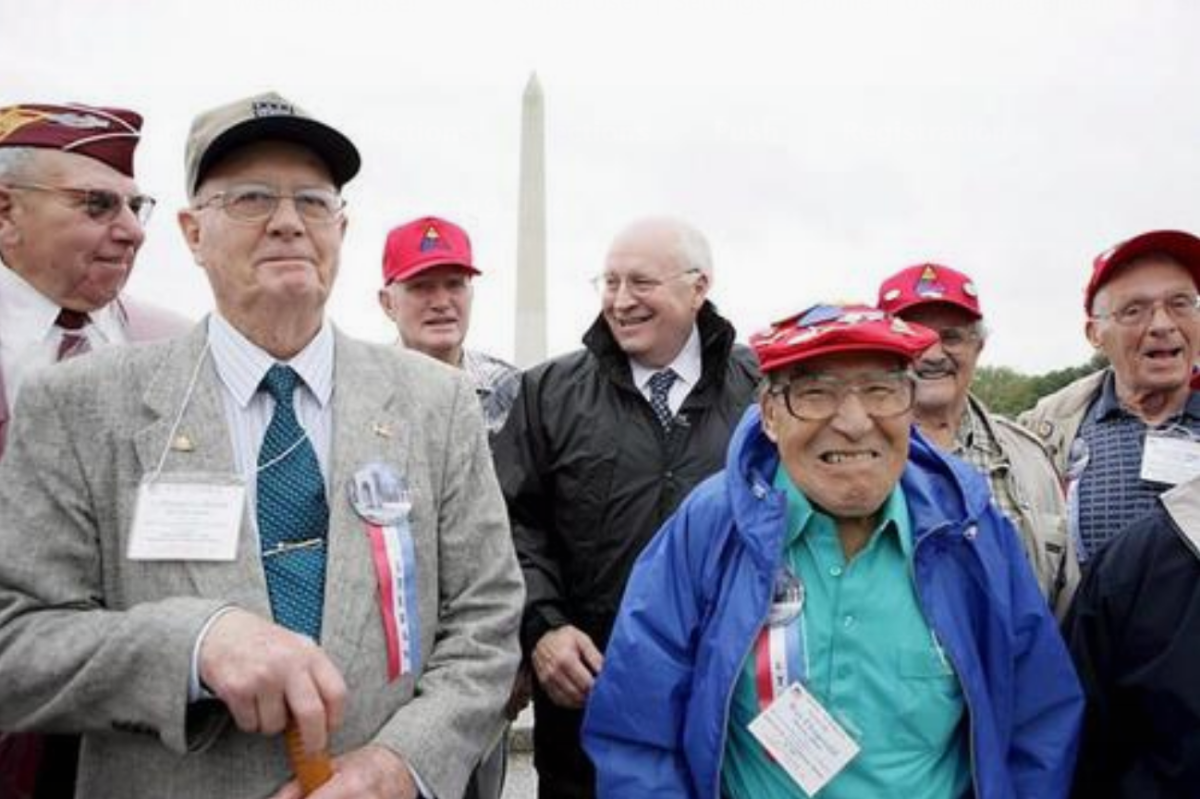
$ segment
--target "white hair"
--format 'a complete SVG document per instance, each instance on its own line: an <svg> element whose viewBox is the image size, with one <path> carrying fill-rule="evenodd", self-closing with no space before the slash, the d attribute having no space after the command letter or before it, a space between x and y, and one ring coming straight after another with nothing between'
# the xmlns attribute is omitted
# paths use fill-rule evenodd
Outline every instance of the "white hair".
<svg viewBox="0 0 1200 799"><path fill-rule="evenodd" d="M705 236L693 226L679 218L667 216L649 216L637 220L626 226L614 240L614 244L652 234L669 236L674 239L668 255L685 271L697 271L705 275L711 283L713 276L713 260L710 246Z"/></svg>
<svg viewBox="0 0 1200 799"><path fill-rule="evenodd" d="M0 149L0 181L24 180L29 178L29 174L38 148L30 147L6 147Z"/></svg>

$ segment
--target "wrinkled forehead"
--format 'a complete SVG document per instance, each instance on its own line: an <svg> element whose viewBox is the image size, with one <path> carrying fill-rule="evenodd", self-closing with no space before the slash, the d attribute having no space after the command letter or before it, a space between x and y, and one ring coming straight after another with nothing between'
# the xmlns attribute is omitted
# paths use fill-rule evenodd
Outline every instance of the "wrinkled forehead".
<svg viewBox="0 0 1200 799"><path fill-rule="evenodd" d="M678 271L682 266L679 262L679 232L661 226L644 225L631 228L620 235L612 244L607 254L605 266L607 272L618 274L638 273L653 276Z"/></svg>
<svg viewBox="0 0 1200 799"><path fill-rule="evenodd" d="M799 362L784 370L784 379L819 376L837 379L849 379L873 373L904 370L910 365L908 361L895 353L876 350L862 350L864 351L843 352L819 356Z"/></svg>
<svg viewBox="0 0 1200 799"><path fill-rule="evenodd" d="M458 285L469 284L475 273L466 267L456 264L442 264L426 268L404 280L393 280L390 285L398 285L407 289L416 289L439 285Z"/></svg>
<svg viewBox="0 0 1200 799"><path fill-rule="evenodd" d="M285 180L291 184L312 187L334 188L334 183L328 165L316 152L302 145L282 140L263 140L250 143L232 150L211 166L197 189L197 194L202 194L205 188L222 187L236 183L260 183L271 186Z"/></svg>
<svg viewBox="0 0 1200 799"><path fill-rule="evenodd" d="M59 187L105 189L116 191L123 194L131 194L137 191L136 181L103 162L80 154L47 149L38 149L32 153L27 165L23 170L25 179Z"/></svg>
<svg viewBox="0 0 1200 799"><path fill-rule="evenodd" d="M1177 290L1197 290L1200 286L1200 280L1195 272L1183 264L1175 257L1166 253L1150 253L1131 260L1118 266L1099 288L1096 295L1097 302L1118 302L1145 297L1154 298L1165 292Z"/></svg>

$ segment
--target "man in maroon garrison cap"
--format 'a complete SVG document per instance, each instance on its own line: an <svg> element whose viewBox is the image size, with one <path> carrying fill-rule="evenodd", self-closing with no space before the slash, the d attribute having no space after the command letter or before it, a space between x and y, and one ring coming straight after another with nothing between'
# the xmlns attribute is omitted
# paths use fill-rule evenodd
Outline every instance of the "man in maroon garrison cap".
<svg viewBox="0 0 1200 799"><path fill-rule="evenodd" d="M0 108L0 458L3 454L10 413L22 382L38 369L98 347L169 335L186 329L182 318L119 297L141 245L154 200L139 191L134 179L133 157L140 135L141 117L132 111L76 105L24 104ZM75 738L0 733L0 797L68 797L73 795L76 747Z"/></svg>

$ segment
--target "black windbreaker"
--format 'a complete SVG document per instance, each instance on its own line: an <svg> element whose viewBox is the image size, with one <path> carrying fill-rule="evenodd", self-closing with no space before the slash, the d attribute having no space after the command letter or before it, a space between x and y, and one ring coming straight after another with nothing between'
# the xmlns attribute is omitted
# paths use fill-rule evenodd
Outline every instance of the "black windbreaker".
<svg viewBox="0 0 1200 799"><path fill-rule="evenodd" d="M1072 796L1076 799L1192 799L1200 796L1200 550L1200 528L1187 535L1159 500L1154 510L1109 542L1090 563L1064 623L1064 633L1087 697L1084 731ZM1200 491L1200 482L1194 481L1182 490Z"/></svg>
<svg viewBox="0 0 1200 799"><path fill-rule="evenodd" d="M524 374L519 395L495 444L496 467L508 506L516 547L526 582L527 595L521 642L527 654L546 631L570 623L587 633L603 651L633 562L655 532L696 484L722 467L729 437L747 405L753 400L758 379L757 365L750 350L734 343L734 328L706 301L697 318L703 362L701 379L685 400L669 433L661 428L647 400L633 384L628 360L600 316L583 338L586 348L541 364Z"/></svg>

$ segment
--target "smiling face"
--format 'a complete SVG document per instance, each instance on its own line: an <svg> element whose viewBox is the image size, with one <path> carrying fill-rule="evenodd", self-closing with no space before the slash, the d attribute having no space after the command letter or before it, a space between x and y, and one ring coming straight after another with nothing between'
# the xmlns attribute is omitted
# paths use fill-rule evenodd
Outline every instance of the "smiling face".
<svg viewBox="0 0 1200 799"><path fill-rule="evenodd" d="M680 256L679 232L665 224L647 224L630 228L613 243L606 260L603 283L612 287L602 290L602 313L617 343L627 355L651 369L671 364L686 343L708 291L709 276L697 271Z"/></svg>
<svg viewBox="0 0 1200 799"><path fill-rule="evenodd" d="M1111 363L1115 374L1118 393L1122 401L1135 407L1140 404L1139 398L1150 394L1169 394L1186 400L1192 367L1200 353L1200 319L1195 314L1178 320L1163 308L1162 301L1181 295L1195 296L1197 288L1190 272L1182 266L1167 258L1151 256L1125 265L1099 289L1091 311L1098 317L1088 321L1086 331L1090 342L1102 350ZM1158 303L1148 320L1141 324L1121 325L1107 315L1128 307L1132 303Z"/></svg>
<svg viewBox="0 0 1200 799"><path fill-rule="evenodd" d="M977 362L983 347L983 341L975 326L976 317L961 308L945 303L927 303L907 308L901 315L904 320L924 325L945 338L924 351L913 365L918 378L916 398L917 413L936 412L944 409L964 406L975 373Z"/></svg>
<svg viewBox="0 0 1200 799"><path fill-rule="evenodd" d="M444 265L428 269L405 281L394 281L380 290L379 299L384 311L393 321L405 346L456 366L460 363L463 343L469 328L473 292L470 272L460 266Z"/></svg>
<svg viewBox="0 0 1200 799"><path fill-rule="evenodd" d="M873 518L900 478L908 456L911 410L888 418L874 418L866 413L857 394L848 392L834 416L822 421L800 420L790 414L782 395L767 393L761 399L764 432L777 446L784 466L791 479L810 501L827 512L836 520L857 520ZM853 352L815 358L802 364L804 373L849 382L884 371L895 370L905 365L898 357L883 353Z"/></svg>
<svg viewBox="0 0 1200 799"><path fill-rule="evenodd" d="M230 323L262 347L270 337L272 326L283 325L313 333L320 327L324 307L336 276L346 221L342 216L324 223L303 219L291 200L281 200L272 216L256 223L233 218L216 203L205 204L218 193L240 185L259 184L283 194L314 188L336 191L326 165L308 149L288 143L269 141L249 145L230 154L210 170L197 192L195 207L180 212L180 226L197 263L207 272L219 311Z"/></svg>
<svg viewBox="0 0 1200 799"><path fill-rule="evenodd" d="M90 218L78 202L53 192L5 188L0 180L0 248L7 266L59 306L88 313L113 302L129 277L136 253L144 241L145 231L128 206L123 206L114 219L103 223ZM135 181L98 160L72 153L39 149L19 175L8 180L13 183L39 184L61 188L110 190L125 198L138 193Z"/></svg>

